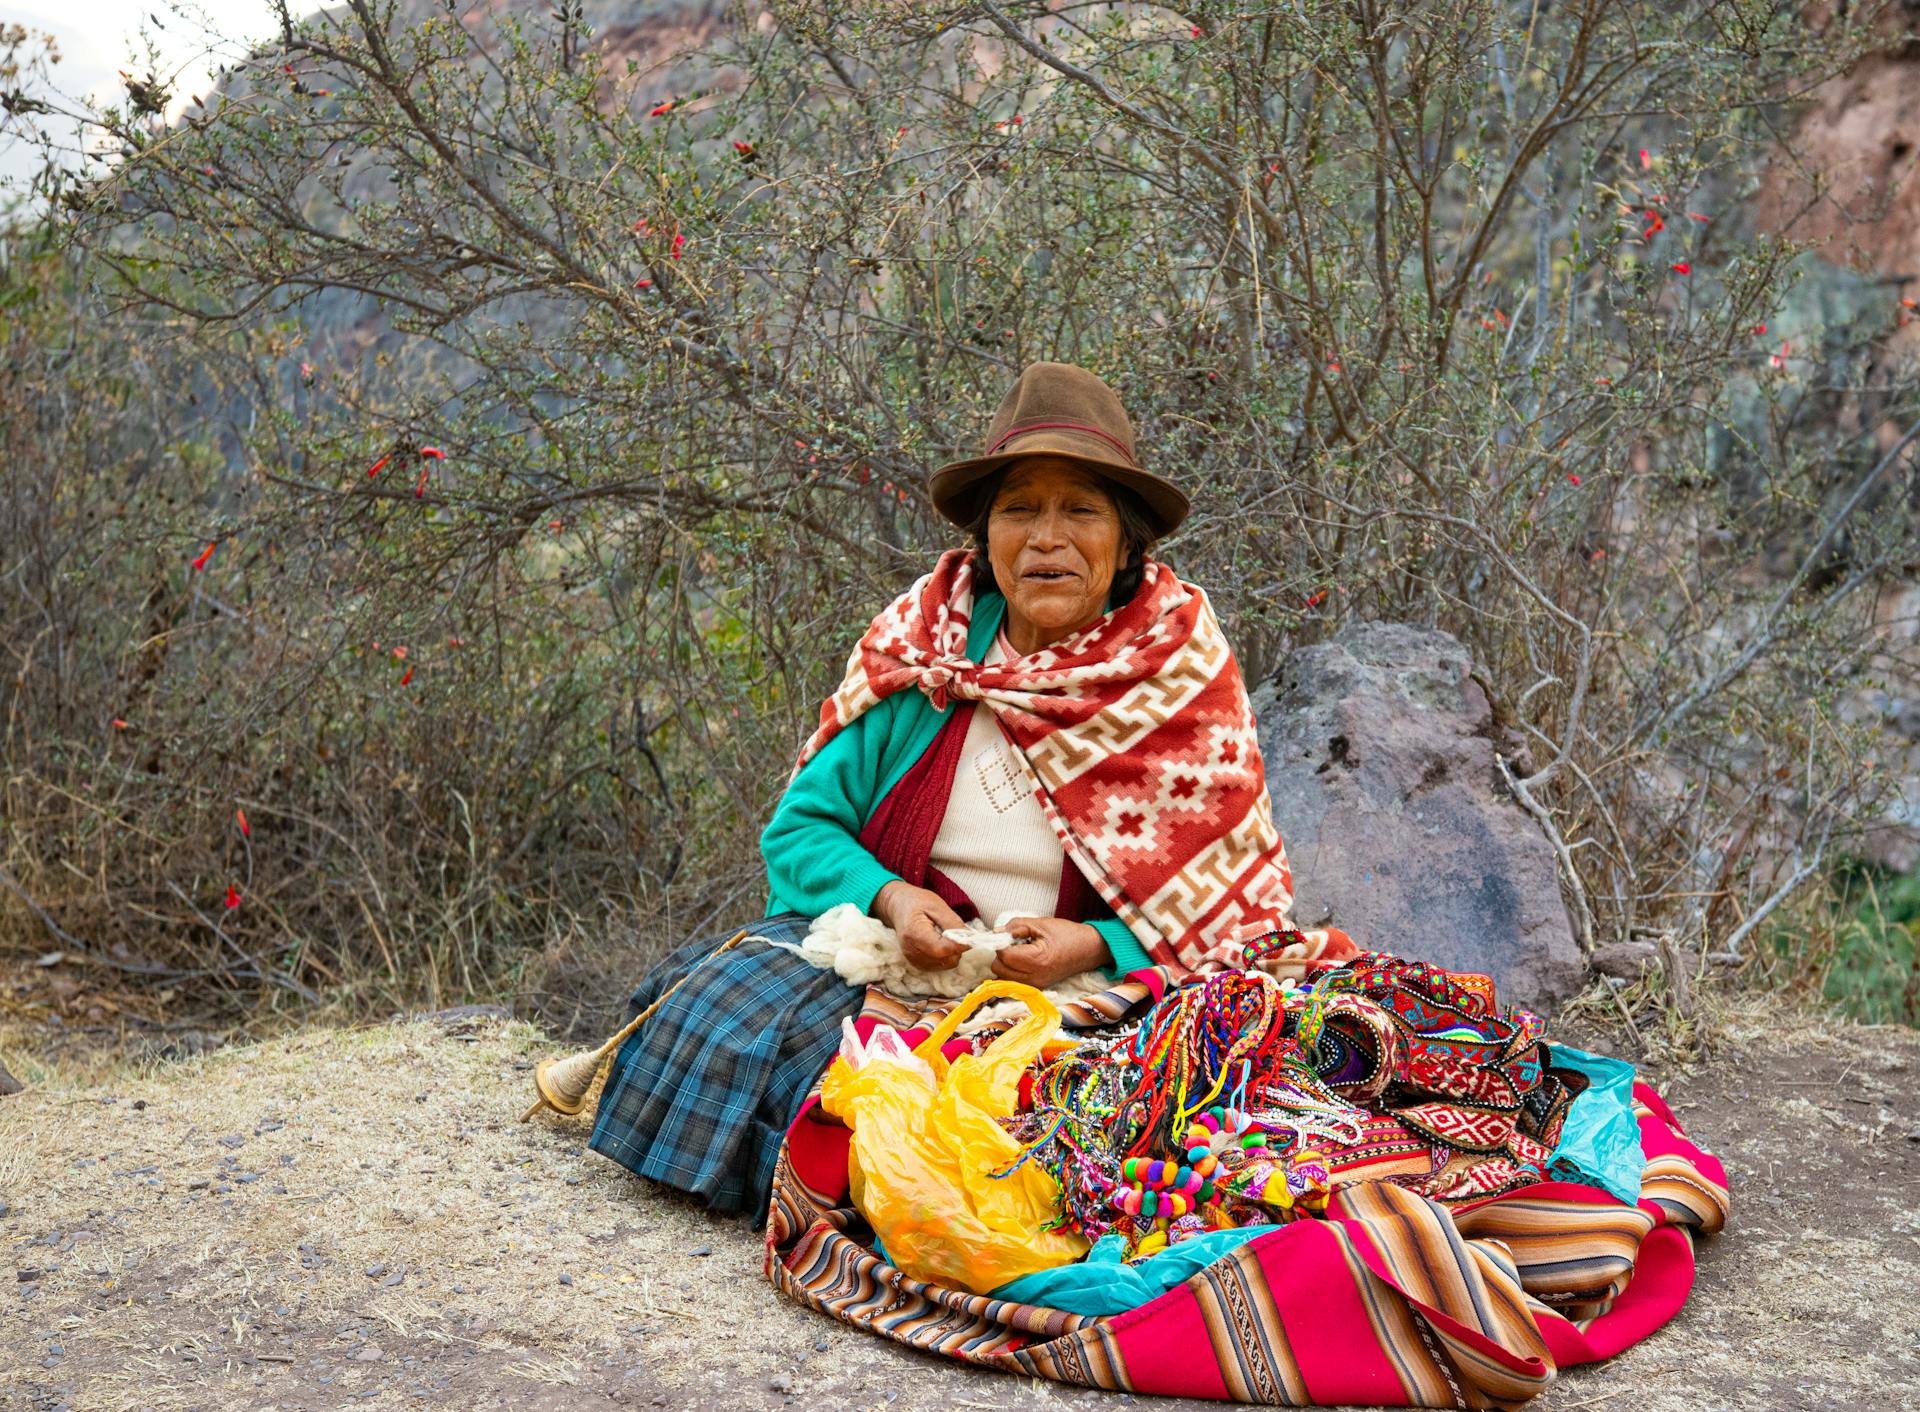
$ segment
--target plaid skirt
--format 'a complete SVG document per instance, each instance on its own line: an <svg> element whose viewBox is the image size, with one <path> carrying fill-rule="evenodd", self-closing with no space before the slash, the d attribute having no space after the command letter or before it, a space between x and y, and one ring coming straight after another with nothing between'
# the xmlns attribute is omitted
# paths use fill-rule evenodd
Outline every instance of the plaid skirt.
<svg viewBox="0 0 1920 1412"><path fill-rule="evenodd" d="M589 1146L640 1175L695 1194L716 1212L752 1211L757 1224L764 1221L783 1138L810 1089L838 1049L842 1019L859 1013L866 992L784 950L753 938L701 966L722 937L701 938L673 952L648 972L630 999L628 1020L691 970L692 976L617 1052L601 1095ZM753 923L754 936L795 943L804 939L811 919L789 912Z"/></svg>

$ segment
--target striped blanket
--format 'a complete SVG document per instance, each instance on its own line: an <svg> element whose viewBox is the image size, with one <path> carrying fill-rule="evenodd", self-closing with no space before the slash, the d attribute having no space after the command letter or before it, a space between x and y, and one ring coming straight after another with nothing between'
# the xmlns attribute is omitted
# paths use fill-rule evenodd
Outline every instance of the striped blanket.
<svg viewBox="0 0 1920 1412"><path fill-rule="evenodd" d="M962 1292L908 1278L860 1242L866 1226L847 1198L847 1130L824 1118L811 1097L790 1129L776 1171L767 1231L766 1273L786 1295L856 1327L982 1366L1109 1390L1277 1405L1340 1404L1469 1408L1517 1406L1545 1389L1560 1368L1609 1357L1658 1329L1681 1308L1693 1282L1693 1237L1723 1228L1729 1194L1721 1163L1689 1140L1659 1094L1639 1083L1634 1094L1646 1164L1638 1206L1628 1206L1592 1186L1547 1180L1479 1200L1442 1203L1388 1182L1363 1182L1336 1191L1322 1220L1296 1220L1239 1247L1155 1301L1120 1316L1089 1317ZM1125 984L1065 1008L1070 1025L1109 1024L1157 992L1162 982L1141 972ZM857 1025L910 1024L919 1016L875 992Z"/></svg>

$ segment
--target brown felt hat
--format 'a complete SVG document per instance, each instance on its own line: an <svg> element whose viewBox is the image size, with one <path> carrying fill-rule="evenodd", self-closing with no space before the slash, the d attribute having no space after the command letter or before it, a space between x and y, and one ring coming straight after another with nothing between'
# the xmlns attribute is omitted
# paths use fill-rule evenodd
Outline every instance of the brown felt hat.
<svg viewBox="0 0 1920 1412"><path fill-rule="evenodd" d="M978 456L940 466L930 477L931 498L938 512L957 525L969 526L979 513L981 495L998 471L1023 455L1046 454L1067 458L1138 493L1155 519L1159 534L1170 533L1188 515L1189 499L1175 484L1140 467L1136 455L1133 428L1117 395L1095 374L1072 364L1037 361L1026 366L1001 402Z"/></svg>

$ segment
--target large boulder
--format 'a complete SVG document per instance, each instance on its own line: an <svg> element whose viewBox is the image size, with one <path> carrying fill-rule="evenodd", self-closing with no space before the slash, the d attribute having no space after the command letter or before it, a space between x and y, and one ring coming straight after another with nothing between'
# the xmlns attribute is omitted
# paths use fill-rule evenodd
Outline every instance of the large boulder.
<svg viewBox="0 0 1920 1412"><path fill-rule="evenodd" d="M1294 872L1296 925L1338 925L1360 945L1493 976L1501 1000L1550 1012L1582 986L1586 973L1559 888L1555 854L1538 826L1505 789L1494 758L1497 733L1487 696L1470 674L1470 652L1447 633L1391 623L1352 623L1327 642L1299 649L1253 695L1274 814ZM1501 741L1511 760L1519 742Z"/></svg>

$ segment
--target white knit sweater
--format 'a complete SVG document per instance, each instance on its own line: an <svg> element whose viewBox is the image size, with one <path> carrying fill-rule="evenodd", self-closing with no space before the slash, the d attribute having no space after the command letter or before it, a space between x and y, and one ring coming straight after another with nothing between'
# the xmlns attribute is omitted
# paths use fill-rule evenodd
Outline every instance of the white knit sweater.
<svg viewBox="0 0 1920 1412"><path fill-rule="evenodd" d="M930 853L930 863L967 893L989 926L1008 912L1045 918L1055 914L1065 857L1014 752L989 706L976 702L944 816ZM989 664L1013 654L1003 632L985 657Z"/></svg>

